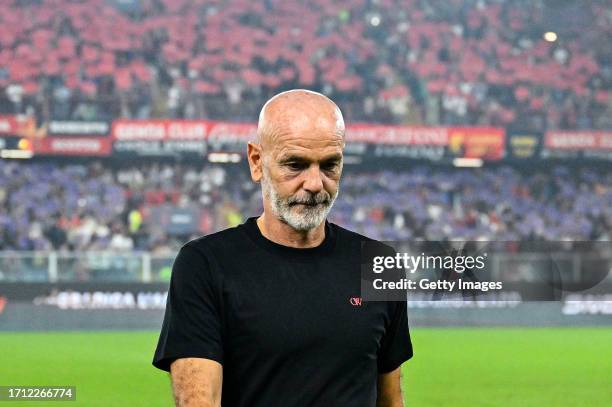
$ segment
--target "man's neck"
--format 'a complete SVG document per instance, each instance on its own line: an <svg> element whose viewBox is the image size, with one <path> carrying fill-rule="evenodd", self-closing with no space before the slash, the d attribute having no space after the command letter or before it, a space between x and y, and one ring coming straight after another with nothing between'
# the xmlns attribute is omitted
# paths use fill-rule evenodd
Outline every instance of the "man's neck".
<svg viewBox="0 0 612 407"><path fill-rule="evenodd" d="M273 216L267 216L264 212L257 220L257 225L262 235L269 240L281 245L297 248L310 248L318 246L322 243L325 238L325 222L313 229L308 231L297 231L287 224Z"/></svg>

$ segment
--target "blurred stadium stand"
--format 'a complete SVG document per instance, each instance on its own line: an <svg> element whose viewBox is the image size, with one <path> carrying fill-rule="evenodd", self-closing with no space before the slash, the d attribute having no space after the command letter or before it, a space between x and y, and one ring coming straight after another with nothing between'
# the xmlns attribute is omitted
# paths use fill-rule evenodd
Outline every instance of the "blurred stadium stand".
<svg viewBox="0 0 612 407"><path fill-rule="evenodd" d="M249 178L242 156L262 103L276 92L298 87L321 91L339 103L349 125L345 173L331 220L376 239L609 240L612 233L612 47L612 10L608 1L444 0L249 1L173 0L9 0L0 4L0 280L144 280L168 278L171 261L183 241L236 224L261 212L259 191ZM477 159L479 168L457 168L455 159Z"/></svg>
<svg viewBox="0 0 612 407"><path fill-rule="evenodd" d="M62 250L77 251L96 250L172 252L188 239L241 223L247 217L262 213L259 186L251 182L244 167L231 165L147 164L109 169L99 163L81 164L31 163L0 161L0 250ZM460 169L447 167L415 166L399 170L347 170L341 184L341 193L332 212L331 219L344 226L378 239L389 240L425 239L430 240L609 240L612 227L612 180L608 171L559 165L546 169L524 171L504 165L477 169Z"/></svg>
<svg viewBox="0 0 612 407"><path fill-rule="evenodd" d="M108 121L118 118L207 118L237 121L254 119L263 101L280 90L301 87L321 90L340 103L349 121L439 125L494 125L540 132L553 129L611 129L612 123L610 90L612 68L610 5L607 0L569 1L485 0L312 0L219 1L203 0L13 0L0 3L0 113L35 115L39 124L54 120Z"/></svg>

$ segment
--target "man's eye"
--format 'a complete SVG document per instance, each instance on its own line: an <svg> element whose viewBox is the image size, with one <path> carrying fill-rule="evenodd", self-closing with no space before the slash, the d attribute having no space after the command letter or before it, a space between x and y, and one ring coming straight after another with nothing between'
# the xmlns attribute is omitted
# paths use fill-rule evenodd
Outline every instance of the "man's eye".
<svg viewBox="0 0 612 407"><path fill-rule="evenodd" d="M301 170L305 168L304 164L295 162L291 162L286 164L287 167L292 170Z"/></svg>
<svg viewBox="0 0 612 407"><path fill-rule="evenodd" d="M322 165L322 169L325 171L335 171L338 166L338 164L334 162L335 163L327 163Z"/></svg>

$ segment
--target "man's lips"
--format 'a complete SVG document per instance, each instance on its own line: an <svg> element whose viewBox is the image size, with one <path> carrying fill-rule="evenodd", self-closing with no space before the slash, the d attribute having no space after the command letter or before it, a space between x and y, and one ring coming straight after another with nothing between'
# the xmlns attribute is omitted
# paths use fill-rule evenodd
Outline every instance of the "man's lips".
<svg viewBox="0 0 612 407"><path fill-rule="evenodd" d="M325 204L327 202L315 203L311 203L293 202L295 203L291 203L290 206L301 205L303 206L314 207L316 206Z"/></svg>

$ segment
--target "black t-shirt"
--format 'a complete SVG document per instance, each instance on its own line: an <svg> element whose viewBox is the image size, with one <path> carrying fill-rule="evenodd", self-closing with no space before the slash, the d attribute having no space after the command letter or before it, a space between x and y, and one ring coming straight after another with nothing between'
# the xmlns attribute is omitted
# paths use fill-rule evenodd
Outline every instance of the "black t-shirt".
<svg viewBox="0 0 612 407"><path fill-rule="evenodd" d="M164 321L153 363L158 368L168 370L173 360L185 357L205 358L217 361L223 365L222 405L226 407L243 406L300 406L376 406L377 376L395 369L412 356L412 347L408 328L406 302L360 302L360 257L361 241L370 239L326 221L324 241L318 247L301 249L280 245L265 238L252 217L242 225L193 240L183 246L174 262Z"/></svg>

